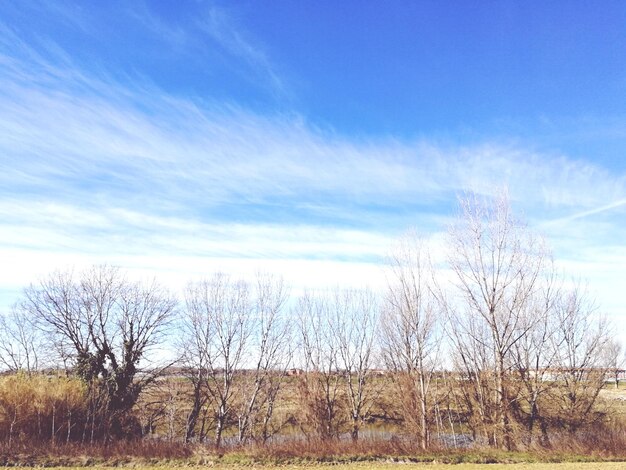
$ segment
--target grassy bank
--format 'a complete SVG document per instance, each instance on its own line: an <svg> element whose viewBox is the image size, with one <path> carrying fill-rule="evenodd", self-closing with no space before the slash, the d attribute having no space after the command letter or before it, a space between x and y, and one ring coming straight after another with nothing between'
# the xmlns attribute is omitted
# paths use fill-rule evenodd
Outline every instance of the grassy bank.
<svg viewBox="0 0 626 470"><path fill-rule="evenodd" d="M516 464L514 468L526 470L620 470L624 469L624 464L619 462L571 462L569 463L526 463ZM356 463L332 465L333 470L397 470L399 463L384 462L382 463ZM511 464L483 464L463 463L454 466L454 470L511 470ZM402 465L417 469L440 470L448 470L452 467L448 464L434 463L410 463ZM216 470L232 470L258 468L268 468L267 466L255 465L215 464L210 467ZM170 462L160 464L132 466L137 470L160 470L174 467ZM329 464L293 464L281 467L292 470L309 469L313 467L321 468L329 466ZM79 466L68 466L64 467L54 467L60 470L75 470L83 468ZM93 466L93 470L111 468L108 466ZM21 467L26 469L39 467Z"/></svg>
<svg viewBox="0 0 626 470"><path fill-rule="evenodd" d="M49 446L3 449L0 453L0 466L11 467L36 467L91 468L123 466L137 468L202 467L206 466L230 468L279 467L294 468L331 465L338 467L361 469L381 469L403 465L427 465L431 468L442 465L458 469L465 465L475 469L487 464L491 470L500 465L521 465L540 470L544 468L577 468L602 469L626 468L626 455L604 454L600 452L585 453L546 451L524 452L508 452L491 449L455 450L441 450L425 452L387 453L375 450L365 453L360 448L350 452L345 449L316 447L287 449L283 448L258 448L232 449L226 452L203 446L160 445L150 446L126 443L107 446ZM556 464L566 464L570 466L550 467ZM577 466L573 464L595 464L590 466Z"/></svg>

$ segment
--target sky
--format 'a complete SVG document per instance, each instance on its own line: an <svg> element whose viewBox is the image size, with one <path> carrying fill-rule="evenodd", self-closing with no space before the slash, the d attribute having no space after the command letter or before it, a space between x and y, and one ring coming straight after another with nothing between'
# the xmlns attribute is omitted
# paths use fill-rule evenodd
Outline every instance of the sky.
<svg viewBox="0 0 626 470"><path fill-rule="evenodd" d="M0 2L0 310L6 310L19 298L22 288L53 270L107 263L121 266L138 276L154 276L173 289L218 270L248 276L258 270L281 274L298 289L307 287L382 285L382 266L393 242L411 227L440 247L447 228L454 219L458 197L470 190L489 198L507 186L513 209L547 239L562 270L573 279L582 279L625 340L626 319L626 2L492 1L474 2L276 1Z"/></svg>

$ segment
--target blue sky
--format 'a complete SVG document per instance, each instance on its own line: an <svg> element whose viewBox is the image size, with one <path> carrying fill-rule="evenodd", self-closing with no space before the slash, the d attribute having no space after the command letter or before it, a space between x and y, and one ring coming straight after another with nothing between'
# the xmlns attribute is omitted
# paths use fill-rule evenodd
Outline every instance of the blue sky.
<svg viewBox="0 0 626 470"><path fill-rule="evenodd" d="M140 275L155 275L176 289L187 280L218 269L242 273L263 269L282 273L297 286L378 284L382 278L380 265L393 240L411 226L439 245L455 211L456 196L470 189L489 197L506 184L515 209L549 240L562 267L573 277L584 276L604 309L624 328L626 255L626 4L619 2L521 2L339 2L56 2L0 2L0 306L5 309L18 298L20 288L52 269L101 262L119 264Z"/></svg>

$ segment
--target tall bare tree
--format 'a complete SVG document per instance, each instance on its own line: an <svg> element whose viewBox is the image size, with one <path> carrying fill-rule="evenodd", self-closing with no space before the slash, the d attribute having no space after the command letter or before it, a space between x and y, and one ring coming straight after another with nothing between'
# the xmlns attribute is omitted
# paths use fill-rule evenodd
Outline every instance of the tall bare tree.
<svg viewBox="0 0 626 470"><path fill-rule="evenodd" d="M208 395L208 399L214 408L215 420L215 443L217 447L221 446L224 430L229 416L233 411L235 392L235 379L246 363L246 351L256 320L252 314L249 285L245 281L232 280L224 274L218 272L212 278L188 285L185 295L186 303L186 312L184 318L184 331L188 362L194 365L197 378Z"/></svg>
<svg viewBox="0 0 626 470"><path fill-rule="evenodd" d="M341 377L339 369L339 346L333 337L332 320L333 313L331 300L329 296L307 292L300 298L296 307L299 321L303 357L304 375L302 379L300 392L306 424L312 426L317 436L322 439L329 439L338 437L341 420L341 408L340 393Z"/></svg>
<svg viewBox="0 0 626 470"><path fill-rule="evenodd" d="M435 369L439 364L438 359L441 341L439 325L441 314L441 303L435 294L433 270L424 244L414 233L403 238L396 246L389 259L387 280L388 284L383 317L382 339L384 356L388 366L394 373L395 382L403 405L404 418L418 431L421 448L426 449L430 442L429 415L431 404L431 384Z"/></svg>
<svg viewBox="0 0 626 470"><path fill-rule="evenodd" d="M376 362L376 345L375 341L379 325L379 304L374 293L368 289L336 289L331 299L331 315L330 320L331 336L338 348L337 361L343 375L347 394L351 425L351 435L353 440L358 440L360 428L367 417L374 400L380 388L372 379L373 367Z"/></svg>
<svg viewBox="0 0 626 470"><path fill-rule="evenodd" d="M494 362L492 355L491 336L485 325L474 318L468 318L462 328L454 324L456 315L453 313L449 315L447 330L454 346L452 358L457 373L452 376L449 384L453 386L452 392L457 402L459 415L467 415L467 424L472 434L474 439L480 438L487 442L494 443L494 427L497 422L497 415L494 394L493 366Z"/></svg>
<svg viewBox="0 0 626 470"><path fill-rule="evenodd" d="M552 267L547 269L538 289L533 299L527 303L526 316L526 323L530 326L527 332L515 344L512 351L513 355L512 359L521 388L517 401L513 405L517 418L526 429L525 444L530 445L534 443L536 424L540 423L542 444L548 445L547 416L541 408L542 400L554 385L550 375L557 362L557 352L554 346L554 342L559 326L558 308L561 294L561 283L556 274L556 270Z"/></svg>
<svg viewBox="0 0 626 470"><path fill-rule="evenodd" d="M239 442L243 442L250 437L258 437L264 444L272 433L271 422L277 397L291 361L291 325L283 315L285 305L288 299L289 291L282 278L264 274L258 274L256 279L253 302L254 328L251 334L250 355L254 361L251 372L242 378L240 386L240 405L237 413Z"/></svg>
<svg viewBox="0 0 626 470"><path fill-rule="evenodd" d="M490 202L473 195L460 200L461 214L449 232L449 265L454 275L454 285L458 298L459 311L453 314L452 323L458 331L455 337L470 341L469 348L488 348L492 359L492 370L495 405L495 428L492 437L494 443L508 449L512 449L511 428L511 398L507 385L507 376L512 366L510 355L515 346L533 326L525 314L534 296L547 259L545 244L527 228L525 224L513 216L507 196L503 195ZM483 337L486 331L488 338Z"/></svg>
<svg viewBox="0 0 626 470"><path fill-rule="evenodd" d="M40 326L69 358L76 373L88 383L104 391L106 397L105 416L108 423L108 431L116 435L124 435L131 431L128 427L133 423L126 421L141 392L157 376L155 371L146 371L139 376L139 364L148 362L148 352L163 340L162 335L176 308L176 299L155 282L144 284L128 280L123 272L117 268L109 266L96 266L77 274L71 271L54 273L36 284L25 289L22 309L37 318Z"/></svg>

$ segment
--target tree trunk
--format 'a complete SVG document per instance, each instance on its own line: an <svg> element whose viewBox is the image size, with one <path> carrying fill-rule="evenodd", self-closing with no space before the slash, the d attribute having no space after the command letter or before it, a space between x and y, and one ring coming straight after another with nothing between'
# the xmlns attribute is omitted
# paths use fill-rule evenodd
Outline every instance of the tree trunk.
<svg viewBox="0 0 626 470"><path fill-rule="evenodd" d="M359 423L358 416L353 416L352 419L352 423L351 438L353 442L357 442L359 438Z"/></svg>
<svg viewBox="0 0 626 470"><path fill-rule="evenodd" d="M221 448L222 435L224 427L226 415L225 405L221 404L218 411L215 439L215 444L217 448Z"/></svg>
<svg viewBox="0 0 626 470"><path fill-rule="evenodd" d="M193 403L192 408L188 416L187 421L185 435L185 443L189 443L195 436L195 430L202 405L201 386L201 381L199 378L197 384L194 384L193 399Z"/></svg>

